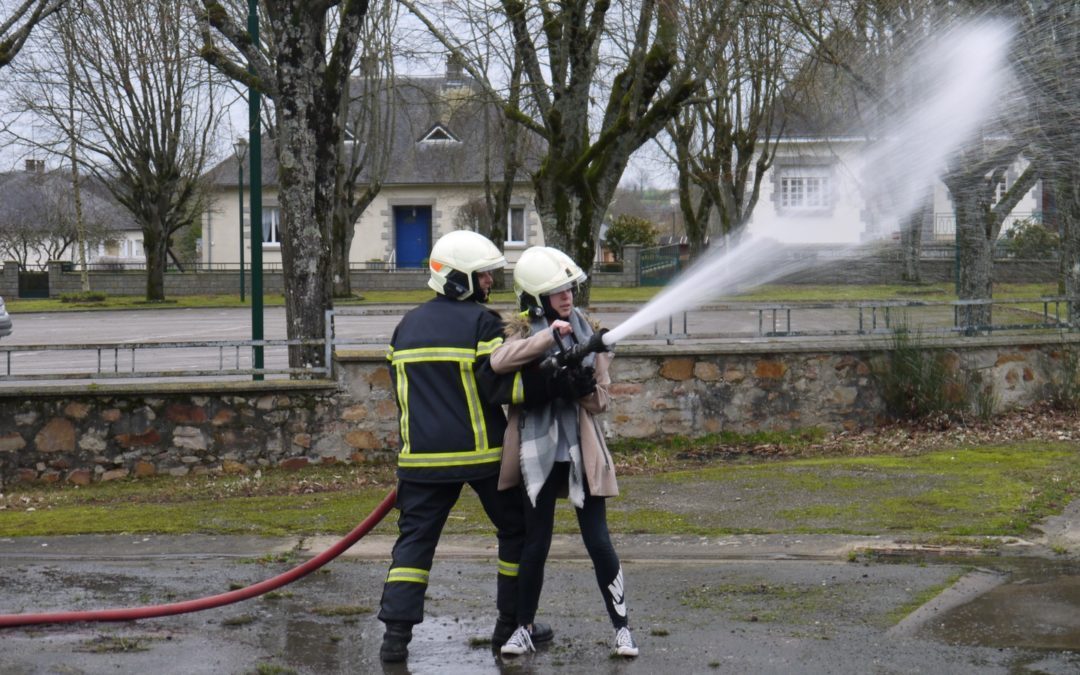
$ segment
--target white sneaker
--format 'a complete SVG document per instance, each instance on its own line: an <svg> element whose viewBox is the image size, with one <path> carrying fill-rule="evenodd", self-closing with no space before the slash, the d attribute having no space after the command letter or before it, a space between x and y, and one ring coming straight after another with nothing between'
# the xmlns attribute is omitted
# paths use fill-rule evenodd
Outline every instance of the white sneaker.
<svg viewBox="0 0 1080 675"><path fill-rule="evenodd" d="M527 628L523 626L519 626L511 636L507 642L501 648L501 654L505 656L516 656L535 651L531 636Z"/></svg>
<svg viewBox="0 0 1080 675"><path fill-rule="evenodd" d="M615 643L615 651L616 655L628 657L635 657L639 654L639 650L628 627L623 627L616 630Z"/></svg>

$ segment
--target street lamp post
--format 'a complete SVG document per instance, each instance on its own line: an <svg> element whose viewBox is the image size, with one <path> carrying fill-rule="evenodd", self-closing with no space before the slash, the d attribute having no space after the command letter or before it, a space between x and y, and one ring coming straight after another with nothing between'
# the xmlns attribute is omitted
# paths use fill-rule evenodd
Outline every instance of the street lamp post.
<svg viewBox="0 0 1080 675"><path fill-rule="evenodd" d="M239 278L240 298L241 302L245 302L245 257L244 253L245 243L243 228L244 218L244 165L248 152L248 141L241 137L233 145L238 167L239 205Z"/></svg>
<svg viewBox="0 0 1080 675"><path fill-rule="evenodd" d="M262 260L262 158L260 122L260 113L261 101L259 89L249 85L248 105L249 121L250 169L250 207L251 270L252 341L261 343L264 338ZM258 0L248 0L248 31L252 44L259 45ZM264 348L261 344L253 348L252 361L253 369L262 370L264 366ZM265 379L262 373L253 374L253 380L259 381ZM249 63L248 71L254 74L254 67Z"/></svg>

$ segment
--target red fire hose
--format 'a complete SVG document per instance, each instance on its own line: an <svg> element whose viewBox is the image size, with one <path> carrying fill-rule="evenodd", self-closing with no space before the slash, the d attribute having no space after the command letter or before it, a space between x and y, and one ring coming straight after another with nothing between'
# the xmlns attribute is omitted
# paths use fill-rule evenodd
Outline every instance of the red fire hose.
<svg viewBox="0 0 1080 675"><path fill-rule="evenodd" d="M342 539L322 553L293 569L272 578L241 589L198 599L168 604L119 609L79 611L33 614L18 614L0 615L0 628L52 623L127 621L193 612L222 606L251 598L278 588L299 579L322 566L345 551L377 525L393 506L396 498L396 490L391 490L377 507L355 528Z"/></svg>

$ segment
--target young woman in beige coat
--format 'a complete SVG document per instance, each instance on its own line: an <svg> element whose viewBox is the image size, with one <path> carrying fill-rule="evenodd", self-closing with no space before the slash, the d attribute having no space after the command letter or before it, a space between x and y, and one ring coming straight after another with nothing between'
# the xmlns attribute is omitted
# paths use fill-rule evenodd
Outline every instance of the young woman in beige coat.
<svg viewBox="0 0 1080 675"><path fill-rule="evenodd" d="M533 650L530 630L539 602L545 565L552 537L556 497L568 496L575 509L584 542L591 558L604 602L615 630L615 654L633 657L639 653L629 628L621 565L610 539L606 518L606 498L618 494L613 461L594 415L606 410L609 403L609 366L613 355L608 351L589 354L579 366L552 370L552 401L537 407L510 406L498 488L524 490L527 533L519 568L518 629L500 649L503 655L519 655ZM533 367L560 350L557 341L567 344L586 344L596 331L583 312L573 306L573 290L586 276L567 255L555 249L535 246L524 252L515 266L514 286L524 312L508 320L505 341L491 354L490 365L500 375Z"/></svg>

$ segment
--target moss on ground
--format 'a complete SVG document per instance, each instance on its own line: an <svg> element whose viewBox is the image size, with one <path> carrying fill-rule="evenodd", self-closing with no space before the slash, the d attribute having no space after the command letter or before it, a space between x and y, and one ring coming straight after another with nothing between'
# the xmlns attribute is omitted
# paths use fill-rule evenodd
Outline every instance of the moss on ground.
<svg viewBox="0 0 1080 675"><path fill-rule="evenodd" d="M714 535L736 533L886 533L928 537L1020 535L1041 518L1057 513L1080 492L1080 451L1068 443L1026 442L944 450L914 456L892 455L729 462L717 458L692 461L692 470L672 460L670 453L656 460L655 469L620 477L621 496L608 502L609 523L614 533L630 533ZM275 470L252 476L127 479L81 487L69 486L11 485L0 499L0 536L34 536L91 533L206 533L271 535L344 534L370 513L394 484L390 468L338 467L314 467L297 472ZM471 490L466 489L446 525L447 534L487 534L494 530ZM579 529L569 502L560 501L555 531L575 534ZM375 528L377 533L395 533L393 513Z"/></svg>

